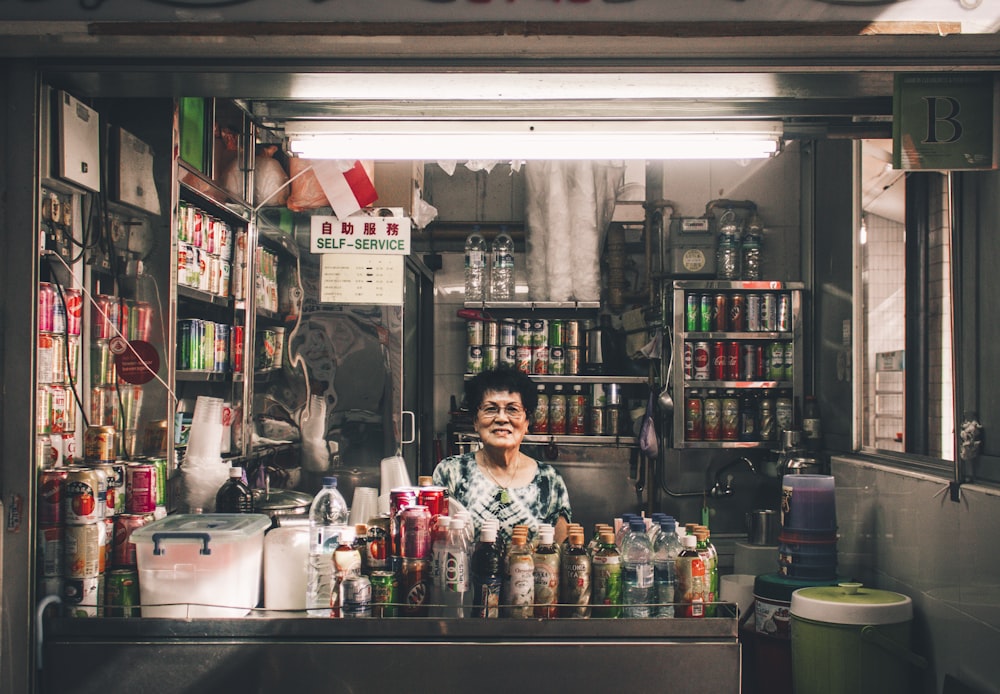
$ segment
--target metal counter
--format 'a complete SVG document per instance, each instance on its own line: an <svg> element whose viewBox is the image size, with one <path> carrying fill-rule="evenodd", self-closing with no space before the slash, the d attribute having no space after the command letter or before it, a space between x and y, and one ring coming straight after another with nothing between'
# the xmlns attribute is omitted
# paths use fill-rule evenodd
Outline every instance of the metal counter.
<svg viewBox="0 0 1000 694"><path fill-rule="evenodd" d="M481 693L578 692L738 692L741 684L737 618L675 619L575 619L487 620L418 618L362 619L259 618L252 616L241 619L46 619L40 691L53 694L107 694L111 692L214 694L225 692L474 692Z"/></svg>

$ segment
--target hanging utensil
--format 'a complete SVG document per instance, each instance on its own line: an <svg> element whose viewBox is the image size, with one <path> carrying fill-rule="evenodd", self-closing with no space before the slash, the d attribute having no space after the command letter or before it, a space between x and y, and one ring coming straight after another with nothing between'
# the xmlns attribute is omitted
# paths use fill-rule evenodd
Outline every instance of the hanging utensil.
<svg viewBox="0 0 1000 694"><path fill-rule="evenodd" d="M673 341L669 329L666 333L668 340L668 349L669 359L664 382L663 388L658 397L658 405L662 412L667 415L672 414L674 407L674 403L670 388L673 364Z"/></svg>

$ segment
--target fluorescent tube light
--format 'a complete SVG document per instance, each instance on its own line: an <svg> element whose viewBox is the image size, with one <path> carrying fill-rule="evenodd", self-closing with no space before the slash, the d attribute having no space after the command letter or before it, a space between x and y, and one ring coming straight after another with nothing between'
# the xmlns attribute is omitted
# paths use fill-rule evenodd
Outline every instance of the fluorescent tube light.
<svg viewBox="0 0 1000 694"><path fill-rule="evenodd" d="M285 127L290 150L306 158L452 160L666 159L749 159L773 157L780 151L781 123L752 121L741 122L633 121L344 121L290 121Z"/></svg>

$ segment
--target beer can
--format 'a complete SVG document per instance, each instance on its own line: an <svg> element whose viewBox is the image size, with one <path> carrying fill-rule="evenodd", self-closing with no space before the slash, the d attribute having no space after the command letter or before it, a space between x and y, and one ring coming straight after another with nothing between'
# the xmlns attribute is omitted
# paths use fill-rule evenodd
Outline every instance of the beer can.
<svg viewBox="0 0 1000 694"><path fill-rule="evenodd" d="M496 345L486 345L483 349L483 370L495 370L500 364L499 353L500 347Z"/></svg>
<svg viewBox="0 0 1000 694"><path fill-rule="evenodd" d="M430 560L422 559L403 558L400 566L399 589L399 612L402 616L411 617L426 617L428 612L427 599L429 590L430 572Z"/></svg>
<svg viewBox="0 0 1000 694"><path fill-rule="evenodd" d="M48 577L62 576L64 572L64 526L58 526L40 527L38 531L38 542L39 562L43 576Z"/></svg>
<svg viewBox="0 0 1000 694"><path fill-rule="evenodd" d="M400 544L402 558L429 559L431 547L431 515L429 509L425 506L418 504L406 507L402 512L400 526L401 539Z"/></svg>
<svg viewBox="0 0 1000 694"><path fill-rule="evenodd" d="M710 360L709 343L705 341L698 341L693 343L693 358L694 380L708 380L710 373Z"/></svg>
<svg viewBox="0 0 1000 694"><path fill-rule="evenodd" d="M548 322L546 319L536 318L531 320L531 346L536 348L549 346L548 339Z"/></svg>
<svg viewBox="0 0 1000 694"><path fill-rule="evenodd" d="M719 381L725 380L727 376L727 356L726 343L722 341L716 341L711 343L711 379Z"/></svg>
<svg viewBox="0 0 1000 694"><path fill-rule="evenodd" d="M762 298L761 294L753 293L746 294L746 330L750 332L759 332L763 330L761 313L762 309Z"/></svg>
<svg viewBox="0 0 1000 694"><path fill-rule="evenodd" d="M522 319L517 321L516 334L516 345L531 347L532 345L532 321L529 319Z"/></svg>
<svg viewBox="0 0 1000 694"><path fill-rule="evenodd" d="M765 332L769 332L777 330L777 299L775 294L770 292L762 294L761 309L761 330Z"/></svg>
<svg viewBox="0 0 1000 694"><path fill-rule="evenodd" d="M511 319L503 319L499 325L499 344L502 346L516 346L517 342L517 323Z"/></svg>
<svg viewBox="0 0 1000 694"><path fill-rule="evenodd" d="M127 465L126 470L126 512L130 514L145 514L154 512L157 505L157 468L155 464L134 462Z"/></svg>
<svg viewBox="0 0 1000 694"><path fill-rule="evenodd" d="M591 435L603 435L605 432L605 410L602 406L591 405L589 408L589 419L588 430Z"/></svg>
<svg viewBox="0 0 1000 694"><path fill-rule="evenodd" d="M738 380L740 375L740 342L736 341L730 341L726 343L726 380Z"/></svg>
<svg viewBox="0 0 1000 694"><path fill-rule="evenodd" d="M373 616L377 618L390 617L396 617L398 612L396 603L398 602L399 582L395 572L384 570L371 571L370 577L371 587L371 599Z"/></svg>
<svg viewBox="0 0 1000 694"><path fill-rule="evenodd" d="M685 296L685 330L688 332L696 332L700 330L700 295L688 292Z"/></svg>
<svg viewBox="0 0 1000 694"><path fill-rule="evenodd" d="M103 472L98 469L82 467L67 468L67 476L63 486L61 498L63 505L62 513L64 522L68 525L81 525L98 523L104 516L106 488L106 478Z"/></svg>
<svg viewBox="0 0 1000 694"><path fill-rule="evenodd" d="M703 418L702 399L698 390L692 390L687 392L685 399L685 441L699 441L703 440Z"/></svg>
<svg viewBox="0 0 1000 694"><path fill-rule="evenodd" d="M112 565L116 567L133 567L137 566L136 547L131 540L132 531L153 521L153 514L133 514L125 513L117 515L114 519L112 546Z"/></svg>
<svg viewBox="0 0 1000 694"><path fill-rule="evenodd" d="M712 294L704 294L699 296L699 321L698 328L700 332L709 332L713 329L714 319L713 321L714 304Z"/></svg>
<svg viewBox="0 0 1000 694"><path fill-rule="evenodd" d="M482 346L484 343L484 322L481 320L469 320L467 323L467 346Z"/></svg>
<svg viewBox="0 0 1000 694"><path fill-rule="evenodd" d="M85 578L99 575L103 571L105 545L101 542L104 535L103 521L82 525L65 525L64 530L63 542L65 575L70 578Z"/></svg>
<svg viewBox="0 0 1000 694"><path fill-rule="evenodd" d="M581 325L579 321L575 320L566 320L563 322L564 342L564 346L568 348L576 348L578 349L583 347L584 334L581 329Z"/></svg>
<svg viewBox="0 0 1000 694"><path fill-rule="evenodd" d="M110 462L116 459L116 446L117 440L115 427L110 425L92 425L87 427L84 436L84 459L88 462Z"/></svg>
<svg viewBox="0 0 1000 694"><path fill-rule="evenodd" d="M488 320L483 322L483 344L496 347L500 345L499 330L499 322L495 320Z"/></svg>
<svg viewBox="0 0 1000 694"><path fill-rule="evenodd" d="M718 293L713 296L713 330L725 332L731 330L729 323L729 317L728 296L724 293Z"/></svg>
<svg viewBox="0 0 1000 694"><path fill-rule="evenodd" d="M578 375L580 372L581 349L576 347L570 347L565 349L565 364L564 369L565 375Z"/></svg>
<svg viewBox="0 0 1000 694"><path fill-rule="evenodd" d="M140 616L140 598L138 576L137 570L128 568L117 568L108 572L106 578L105 616L109 617L128 618Z"/></svg>
<svg viewBox="0 0 1000 694"><path fill-rule="evenodd" d="M777 304L777 315L775 329L780 332L790 332L792 328L791 324L792 320L791 299L791 295L787 293L782 293L778 295Z"/></svg>
<svg viewBox="0 0 1000 694"><path fill-rule="evenodd" d="M549 357L548 372L552 375L565 375L565 348L560 346L555 347L549 347Z"/></svg>
<svg viewBox="0 0 1000 694"><path fill-rule="evenodd" d="M760 357L761 345L750 343L741 344L741 357L740 376L741 380L755 380L761 376L758 370L758 362Z"/></svg>
<svg viewBox="0 0 1000 694"><path fill-rule="evenodd" d="M544 375L549 373L548 367L549 365L549 348L546 346L531 347L532 353L532 361L531 374Z"/></svg>
<svg viewBox="0 0 1000 694"><path fill-rule="evenodd" d="M68 475L65 468L43 470L40 476L38 514L39 524L44 527L56 526L63 522L63 513L62 502L63 486Z"/></svg>
<svg viewBox="0 0 1000 694"><path fill-rule="evenodd" d="M532 418L531 427L532 433L539 434L544 434L549 432L549 414L550 400L544 385L539 385L538 388L536 409Z"/></svg>
<svg viewBox="0 0 1000 694"><path fill-rule="evenodd" d="M733 390L727 390L724 394L721 400L721 419L722 425L721 437L723 441L738 441L739 410L739 402Z"/></svg>
<svg viewBox="0 0 1000 694"><path fill-rule="evenodd" d="M564 322L560 319L551 319L548 323L548 343L549 347L564 347L565 345Z"/></svg>
<svg viewBox="0 0 1000 694"><path fill-rule="evenodd" d="M369 578L363 575L352 575L345 578L341 584L342 598L342 613L345 618L363 618L372 616L371 600L372 594L372 587Z"/></svg>
<svg viewBox="0 0 1000 694"><path fill-rule="evenodd" d="M790 342L786 342L784 345L784 365L783 376L784 380L791 381L794 375L794 345Z"/></svg>
<svg viewBox="0 0 1000 694"><path fill-rule="evenodd" d="M499 365L506 368L515 369L517 368L517 347L513 345L501 345L499 348Z"/></svg>
<svg viewBox="0 0 1000 694"><path fill-rule="evenodd" d="M419 487L417 503L427 507L431 515L432 519L442 515L449 516L448 499L446 487L436 486Z"/></svg>
<svg viewBox="0 0 1000 694"><path fill-rule="evenodd" d="M103 574L92 577L78 578L64 578L62 587L63 609L65 617L77 618L98 617L103 616L104 594L104 582L105 578Z"/></svg>
<svg viewBox="0 0 1000 694"><path fill-rule="evenodd" d="M776 341L767 344L767 366L768 372L767 376L768 380L783 380L785 365L784 343Z"/></svg>
<svg viewBox="0 0 1000 694"><path fill-rule="evenodd" d="M481 344L477 345L472 345L467 348L467 357L466 372L472 374L482 373L484 364L483 347Z"/></svg>

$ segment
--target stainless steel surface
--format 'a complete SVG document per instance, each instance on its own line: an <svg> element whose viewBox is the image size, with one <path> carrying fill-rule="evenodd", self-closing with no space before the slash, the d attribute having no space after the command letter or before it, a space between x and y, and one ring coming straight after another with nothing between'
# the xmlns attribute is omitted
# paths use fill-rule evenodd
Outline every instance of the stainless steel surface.
<svg viewBox="0 0 1000 694"><path fill-rule="evenodd" d="M750 544L761 546L771 546L777 544L780 527L780 514L774 509L755 509L747 514L747 539Z"/></svg>

